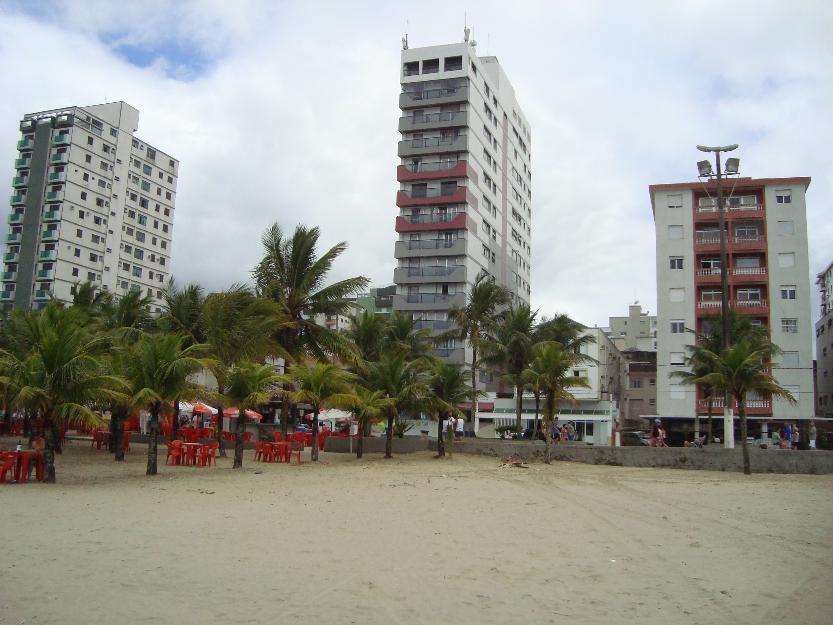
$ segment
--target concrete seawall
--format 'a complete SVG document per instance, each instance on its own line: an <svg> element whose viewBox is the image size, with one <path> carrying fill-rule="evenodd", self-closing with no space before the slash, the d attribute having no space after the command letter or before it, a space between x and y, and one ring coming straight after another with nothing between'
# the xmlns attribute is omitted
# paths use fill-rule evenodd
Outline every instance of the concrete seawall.
<svg viewBox="0 0 833 625"><path fill-rule="evenodd" d="M608 447L597 447L572 443L553 445L552 460L635 467L676 468L682 469L722 471L742 471L742 451L739 447L732 449L717 447L701 449L690 448ZM813 450L801 451L752 448L750 452L750 462L753 473L814 474L833 474L833 451ZM545 447L543 442L517 441L494 439L476 439L455 442L454 453L468 453L498 457L513 456L524 458L542 457ZM436 441L428 440L431 449L435 449Z"/></svg>

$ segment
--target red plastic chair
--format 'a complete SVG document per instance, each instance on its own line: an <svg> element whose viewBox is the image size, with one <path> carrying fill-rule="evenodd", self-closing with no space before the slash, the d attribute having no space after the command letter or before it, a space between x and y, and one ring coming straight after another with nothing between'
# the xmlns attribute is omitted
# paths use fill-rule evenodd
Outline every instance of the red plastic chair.
<svg viewBox="0 0 833 625"><path fill-rule="evenodd" d="M243 436L242 437L244 443L246 443L250 442L253 436L253 432L244 432Z"/></svg>
<svg viewBox="0 0 833 625"><path fill-rule="evenodd" d="M253 461L263 461L263 449L264 443L257 441L255 443L255 451Z"/></svg>
<svg viewBox="0 0 833 625"><path fill-rule="evenodd" d="M282 432L274 432L273 434L274 438L274 442L277 443L282 442Z"/></svg>
<svg viewBox="0 0 833 625"><path fill-rule="evenodd" d="M132 432L128 430L122 433L122 447L124 452L130 452L130 443Z"/></svg>
<svg viewBox="0 0 833 625"><path fill-rule="evenodd" d="M301 453L304 448L304 444L301 442L292 442L290 445L289 450L287 454L287 463L291 464L291 460L293 455L297 458L297 464L302 464Z"/></svg>
<svg viewBox="0 0 833 625"><path fill-rule="evenodd" d="M175 440L168 443L168 450L165 464L168 465L169 460L173 459L173 464L181 464L184 452L182 445L182 441Z"/></svg>
<svg viewBox="0 0 833 625"><path fill-rule="evenodd" d="M291 442L296 442L305 445L306 441L306 434L302 432L294 432L291 436Z"/></svg>
<svg viewBox="0 0 833 625"><path fill-rule="evenodd" d="M6 482L6 476L9 472L14 480L14 473L17 460L17 455L14 453L10 453L6 453L0 454L0 483Z"/></svg>
<svg viewBox="0 0 833 625"><path fill-rule="evenodd" d="M207 460L208 465L214 464L216 467L216 459L219 447L219 443L215 441L204 446L208 453Z"/></svg>

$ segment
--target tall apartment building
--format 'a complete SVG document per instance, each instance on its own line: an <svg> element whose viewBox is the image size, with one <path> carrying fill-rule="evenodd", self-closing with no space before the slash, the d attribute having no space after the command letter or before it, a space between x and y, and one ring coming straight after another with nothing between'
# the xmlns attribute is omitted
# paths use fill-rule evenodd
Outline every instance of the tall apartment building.
<svg viewBox="0 0 833 625"><path fill-rule="evenodd" d="M739 314L768 329L773 342L782 349L774 375L800 402L795 406L763 396L748 396L747 412L751 420L751 433L759 434L756 423L810 418L813 414L810 294L805 197L810 177L757 179L743 178L726 181L726 220L730 306ZM721 316L720 244L714 182L650 185L650 193L655 222L658 301L658 356L657 395L658 413L663 418L693 418L695 412L706 415L706 403L700 389L679 384L669 373L684 369L686 346L692 343L692 336L686 329L704 330L704 318ZM716 400L715 411L723 411L722 400Z"/></svg>
<svg viewBox="0 0 833 625"><path fill-rule="evenodd" d="M657 322L657 317L642 311L641 307L638 302L629 306L628 317L609 317L609 326L606 332L619 350L634 350L649 351L656 350Z"/></svg>
<svg viewBox="0 0 833 625"><path fill-rule="evenodd" d="M514 303L530 301L531 214L532 180L529 124L517 101L512 86L495 57L477 57L473 41L402 50L400 108L398 181L395 256L397 263L393 278L397 288L393 303L394 310L411 313L420 326L440 332L449 328L448 311L451 306L463 306L473 283L481 272L487 272L511 291ZM453 363L469 362L464 344L452 341L436 349L436 355Z"/></svg>
<svg viewBox="0 0 833 625"><path fill-rule="evenodd" d="M833 262L824 271L818 274L816 283L819 287L821 306L821 316L815 327L816 336L817 386L816 417L833 418Z"/></svg>
<svg viewBox="0 0 833 625"><path fill-rule="evenodd" d="M5 305L20 309L42 308L51 297L69 303L78 284L88 281L117 296L136 289L153 298L152 310L160 310L162 291L169 276L178 161L134 136L138 126L139 111L122 101L83 107L76 106L25 115L20 124L19 157L16 161L4 259L3 285L0 300Z"/></svg>

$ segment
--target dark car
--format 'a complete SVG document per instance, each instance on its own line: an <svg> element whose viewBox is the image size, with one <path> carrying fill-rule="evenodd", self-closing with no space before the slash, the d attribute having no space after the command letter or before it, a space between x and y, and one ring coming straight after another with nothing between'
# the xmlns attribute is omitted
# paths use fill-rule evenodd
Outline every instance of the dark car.
<svg viewBox="0 0 833 625"><path fill-rule="evenodd" d="M621 446L648 446L650 442L649 436L645 432L639 431L626 431L621 433Z"/></svg>

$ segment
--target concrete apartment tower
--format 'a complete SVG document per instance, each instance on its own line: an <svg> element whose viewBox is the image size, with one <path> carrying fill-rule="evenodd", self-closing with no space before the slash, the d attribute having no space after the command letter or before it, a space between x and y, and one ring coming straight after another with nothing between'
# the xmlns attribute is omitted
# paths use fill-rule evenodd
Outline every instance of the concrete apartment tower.
<svg viewBox="0 0 833 625"><path fill-rule="evenodd" d="M441 332L449 328L448 311L452 306L464 306L473 283L483 270L509 289L515 303L530 301L531 183L531 131L509 81L495 57L478 57L466 30L465 42L411 49L405 40L401 57L401 74L399 164L396 177L401 186L395 202L399 209L395 227L397 233L394 310L411 313L421 327ZM449 362L471 362L464 343L451 341L437 349L435 354Z"/></svg>
<svg viewBox="0 0 833 625"><path fill-rule="evenodd" d="M824 271L818 274L816 283L820 292L821 316L815 327L817 371L817 394L816 417L833 418L833 262Z"/></svg>
<svg viewBox="0 0 833 625"><path fill-rule="evenodd" d="M69 303L78 284L88 281L117 296L136 289L153 298L152 311L160 311L162 292L169 277L178 161L134 136L140 112L122 101L85 107L76 106L25 115L20 124L19 157L16 161L4 259L3 285L0 298L4 306L20 309L42 309L51 297Z"/></svg>
<svg viewBox="0 0 833 625"><path fill-rule="evenodd" d="M811 299L809 273L805 196L810 177L760 179L742 178L725 181L728 267L731 308L769 330L771 340L783 350L773 375L800 401L796 406L766 397L748 396L747 413L750 418L750 435L759 436L768 426L813 417L813 355L811 349ZM705 417L707 404L701 389L682 385L669 374L684 369L686 348L695 338L686 329L704 330L704 317L719 317L721 310L719 235L714 182L658 184L649 187L656 228L657 296L658 304L657 337L658 342L657 407L661 419L692 419L696 413ZM715 399L714 411L723 414L722 399Z"/></svg>

